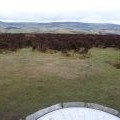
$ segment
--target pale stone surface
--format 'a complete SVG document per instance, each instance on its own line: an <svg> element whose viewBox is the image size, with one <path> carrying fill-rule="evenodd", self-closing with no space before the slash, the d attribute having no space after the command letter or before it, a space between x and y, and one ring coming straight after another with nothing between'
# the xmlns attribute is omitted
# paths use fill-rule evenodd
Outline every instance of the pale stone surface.
<svg viewBox="0 0 120 120"><path fill-rule="evenodd" d="M66 102L68 103L63 103L63 108L74 107L85 107L86 105L86 103L82 102Z"/></svg>
<svg viewBox="0 0 120 120"><path fill-rule="evenodd" d="M92 103L76 102L69 102L67 103L63 103L57 104L52 106L38 111L26 117L26 120L120 120L120 115L118 111L111 108L102 106L102 105ZM102 116L104 117L99 117Z"/></svg>
<svg viewBox="0 0 120 120"><path fill-rule="evenodd" d="M73 107L71 108L65 108L51 112L45 115L38 119L36 120L120 120L120 118L117 117L111 114L98 110L97 110L90 108L85 108L81 107L83 108L77 107Z"/></svg>
<svg viewBox="0 0 120 120"><path fill-rule="evenodd" d="M35 113L32 114L27 117L26 116L26 120L36 120L40 117L48 113L62 108L61 104L58 104L54 105L50 107L40 110Z"/></svg>
<svg viewBox="0 0 120 120"><path fill-rule="evenodd" d="M87 103L88 108L92 108L96 109L107 112L108 113L110 113L117 116L119 113L118 111L111 108L107 107L97 104L91 103Z"/></svg>

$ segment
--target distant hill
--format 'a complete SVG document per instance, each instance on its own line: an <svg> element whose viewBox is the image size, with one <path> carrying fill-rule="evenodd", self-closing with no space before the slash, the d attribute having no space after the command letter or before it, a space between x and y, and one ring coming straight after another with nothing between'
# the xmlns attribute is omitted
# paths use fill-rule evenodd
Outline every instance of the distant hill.
<svg viewBox="0 0 120 120"><path fill-rule="evenodd" d="M120 34L120 25L114 24L110 24L94 23L89 23L73 22L59 22L43 23L22 22L16 23L16 22L14 23L0 22L0 33L69 33L73 34L77 33L92 34Z"/></svg>

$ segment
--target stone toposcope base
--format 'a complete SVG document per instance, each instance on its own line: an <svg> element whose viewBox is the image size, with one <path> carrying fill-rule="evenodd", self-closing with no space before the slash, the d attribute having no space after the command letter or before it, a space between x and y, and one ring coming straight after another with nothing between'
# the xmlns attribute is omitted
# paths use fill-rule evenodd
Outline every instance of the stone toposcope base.
<svg viewBox="0 0 120 120"><path fill-rule="evenodd" d="M38 111L26 117L26 120L120 120L120 115L118 111L111 108L107 107L97 104L92 103L76 102L69 102L67 103L63 103L57 104L52 106Z"/></svg>

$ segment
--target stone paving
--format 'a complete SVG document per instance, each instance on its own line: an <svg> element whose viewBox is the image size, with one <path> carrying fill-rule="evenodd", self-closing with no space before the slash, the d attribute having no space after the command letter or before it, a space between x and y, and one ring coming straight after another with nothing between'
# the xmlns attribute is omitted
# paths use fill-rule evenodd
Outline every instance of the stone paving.
<svg viewBox="0 0 120 120"><path fill-rule="evenodd" d="M63 109L61 110L68 108L91 108L91 110L95 110L99 111L97 110L104 112L104 113L108 113L113 116L117 118L116 120L120 120L120 113L118 111L111 108L107 107L97 104L91 103L77 102L69 102L65 103L60 103L49 107L38 111L26 117L26 120L44 120L42 119L39 118L44 118L42 117L50 113L55 111L59 110ZM45 120L49 120L49 119L45 119ZM53 119L51 119L51 120L55 120ZM86 120L88 119L83 119ZM77 120L76 118L75 120ZM111 120L113 120L112 118Z"/></svg>

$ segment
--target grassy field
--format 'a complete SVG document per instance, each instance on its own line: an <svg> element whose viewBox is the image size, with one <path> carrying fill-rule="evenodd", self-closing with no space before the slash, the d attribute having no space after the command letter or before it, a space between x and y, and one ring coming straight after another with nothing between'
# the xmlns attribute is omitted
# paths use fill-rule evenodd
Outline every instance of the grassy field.
<svg viewBox="0 0 120 120"><path fill-rule="evenodd" d="M91 55L88 55L91 57L83 59L78 55L70 57L67 57L60 53L59 52L54 54L46 53L41 53L36 51L32 51L30 47L26 49L22 49L12 53L6 53L0 54L0 120L18 120L38 110L51 105L61 102L79 101L96 103L111 107L120 111L120 70L107 63L109 62L116 61L120 60L120 51L115 49L110 48L104 49L94 48L89 51Z"/></svg>

